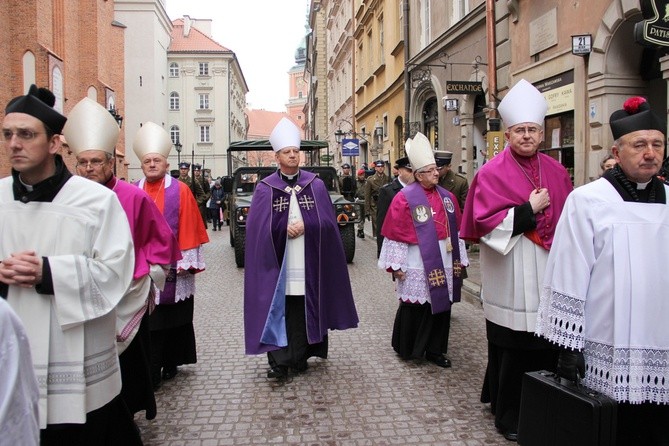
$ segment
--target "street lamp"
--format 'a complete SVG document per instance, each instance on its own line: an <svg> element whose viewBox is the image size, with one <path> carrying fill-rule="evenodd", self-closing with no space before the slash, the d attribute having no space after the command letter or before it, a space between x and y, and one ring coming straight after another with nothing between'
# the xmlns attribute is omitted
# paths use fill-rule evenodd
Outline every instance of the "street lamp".
<svg viewBox="0 0 669 446"><path fill-rule="evenodd" d="M179 140L178 138L174 145L177 152L178 158L178 164L180 167L180 154L182 149L182 145Z"/></svg>
<svg viewBox="0 0 669 446"><path fill-rule="evenodd" d="M123 121L123 117L119 114L118 114L116 109L115 109L114 105L110 105L109 109L108 110L109 112L116 121L119 126L120 129Z"/></svg>

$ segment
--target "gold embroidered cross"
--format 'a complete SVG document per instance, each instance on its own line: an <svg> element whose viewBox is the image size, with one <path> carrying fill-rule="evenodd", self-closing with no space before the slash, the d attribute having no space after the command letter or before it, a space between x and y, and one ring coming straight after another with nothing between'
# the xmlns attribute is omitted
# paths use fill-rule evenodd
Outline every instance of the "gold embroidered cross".
<svg viewBox="0 0 669 446"><path fill-rule="evenodd" d="M457 260L453 261L453 273L454 277L460 277L462 272L462 266L460 260Z"/></svg>
<svg viewBox="0 0 669 446"><path fill-rule="evenodd" d="M431 287L440 286L444 285L445 281L445 275L443 270L441 269L434 269L429 273L428 278L429 284Z"/></svg>

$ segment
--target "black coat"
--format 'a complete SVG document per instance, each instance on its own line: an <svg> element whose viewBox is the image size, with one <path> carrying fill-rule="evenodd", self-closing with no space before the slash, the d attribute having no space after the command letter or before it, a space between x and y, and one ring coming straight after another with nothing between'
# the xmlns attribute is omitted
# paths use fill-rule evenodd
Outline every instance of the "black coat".
<svg viewBox="0 0 669 446"><path fill-rule="evenodd" d="M378 230L377 241L377 258L379 257L383 241L383 237L381 233L382 226L389 207L394 197L403 187L397 178L395 178L389 183L381 187L379 190L377 205L377 226Z"/></svg>

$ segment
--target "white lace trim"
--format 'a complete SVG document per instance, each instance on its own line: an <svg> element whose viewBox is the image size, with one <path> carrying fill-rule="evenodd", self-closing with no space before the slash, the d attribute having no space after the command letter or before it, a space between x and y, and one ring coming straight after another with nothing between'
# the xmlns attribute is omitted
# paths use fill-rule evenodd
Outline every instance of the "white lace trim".
<svg viewBox="0 0 669 446"><path fill-rule="evenodd" d="M536 333L544 337L554 343L573 349L582 350L584 343L584 317L585 301L581 299L556 291L549 287L544 287L541 298L537 314Z"/></svg>
<svg viewBox="0 0 669 446"><path fill-rule="evenodd" d="M669 349L619 348L609 345L590 341L586 341L584 351L586 370L585 385L593 389L609 396L620 402L629 402L635 404L650 402L661 404L669 404Z"/></svg>
<svg viewBox="0 0 669 446"><path fill-rule="evenodd" d="M382 247L378 262L378 267L385 270L389 268L396 271L399 270L406 271L408 266L407 262L408 254L408 244L384 238Z"/></svg>
<svg viewBox="0 0 669 446"><path fill-rule="evenodd" d="M669 350L656 348L639 348L619 347L609 344L585 339L584 330L584 317L585 301L581 299L556 291L549 287L544 287L538 311L536 333L559 345L583 351L586 365L585 385L620 402L629 402L635 404L650 402L661 404L669 404Z"/></svg>
<svg viewBox="0 0 669 446"><path fill-rule="evenodd" d="M204 270L206 265L203 258L201 246L197 246L199 247L183 251L181 251L182 259L177 262L177 270L190 270L188 269Z"/></svg>
<svg viewBox="0 0 669 446"><path fill-rule="evenodd" d="M401 270L406 272L405 280L396 280L396 292L397 298L404 302L424 304L432 301L431 300L428 283L423 268L408 267L409 246L408 244L387 239L384 239L382 250L379 257L378 266L383 269L390 268L394 270ZM452 302L453 288L453 271L452 266L445 267L445 271L450 296Z"/></svg>

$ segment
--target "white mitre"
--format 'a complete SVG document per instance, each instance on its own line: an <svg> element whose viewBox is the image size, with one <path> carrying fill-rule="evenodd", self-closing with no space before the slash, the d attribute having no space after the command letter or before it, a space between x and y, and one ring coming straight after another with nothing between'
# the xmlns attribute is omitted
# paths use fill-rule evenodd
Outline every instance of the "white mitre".
<svg viewBox="0 0 669 446"><path fill-rule="evenodd" d="M63 128L62 133L66 140L72 152L76 155L88 150L100 150L114 155L115 147L118 141L120 129L118 124L112 115L101 105L92 99L85 97L75 105L68 115L66 124Z"/></svg>
<svg viewBox="0 0 669 446"><path fill-rule="evenodd" d="M428 138L423 133L417 132L413 139L409 139L405 145L405 149L413 170L416 171L430 164L435 164L435 160L431 144Z"/></svg>
<svg viewBox="0 0 669 446"><path fill-rule="evenodd" d="M136 133L133 143L133 150L140 160L149 153L157 153L167 158L171 152L172 146L172 142L167 131L160 126L152 122L149 121L144 123Z"/></svg>
<svg viewBox="0 0 669 446"><path fill-rule="evenodd" d="M535 123L543 126L545 117L548 107L547 101L538 89L524 79L521 79L506 95L498 106L498 110L503 120L505 127L508 128L517 124L526 122Z"/></svg>
<svg viewBox="0 0 669 446"><path fill-rule="evenodd" d="M285 117L283 117L276 125L271 133L269 140L274 151L277 152L288 147L297 147L299 150L301 143L301 139L300 130L292 121Z"/></svg>

